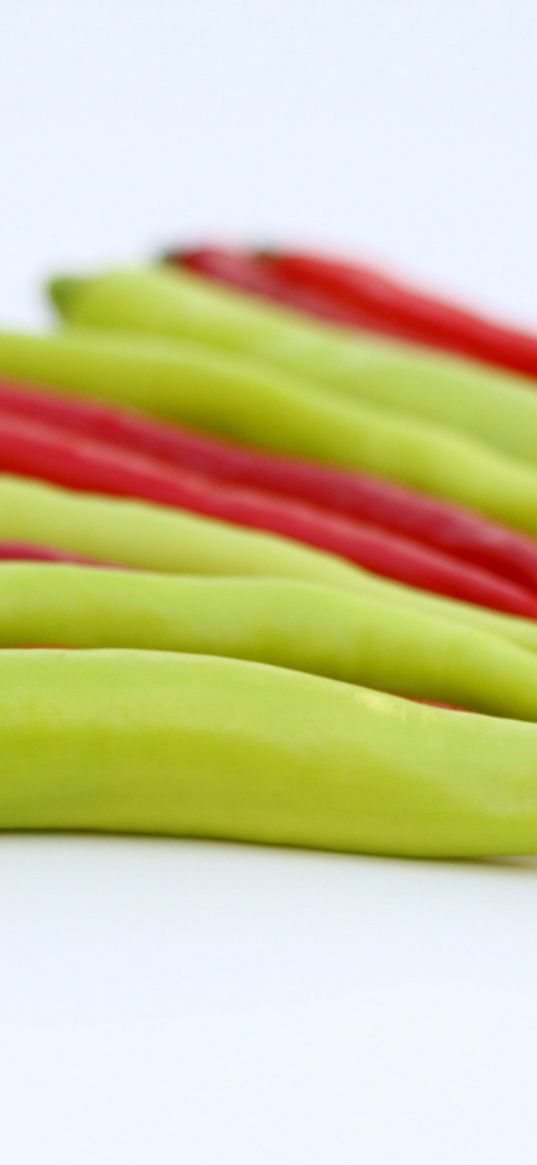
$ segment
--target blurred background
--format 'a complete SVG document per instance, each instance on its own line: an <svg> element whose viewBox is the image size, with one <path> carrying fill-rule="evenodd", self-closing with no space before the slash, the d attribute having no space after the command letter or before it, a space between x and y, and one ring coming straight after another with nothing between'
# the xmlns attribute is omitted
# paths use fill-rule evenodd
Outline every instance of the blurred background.
<svg viewBox="0 0 537 1165"><path fill-rule="evenodd" d="M536 865L399 862L154 841L11 837L0 841L0 1072L3 1152L8 1165L123 1165L302 1165L501 1165L534 1165L537 1124L534 1104L537 1024ZM3 326L37 325L46 318L39 285L53 271L136 261L182 241L302 242L378 260L430 284L537 327L537 6L533 0L215 0L3 1L0 5L0 318Z"/></svg>
<svg viewBox="0 0 537 1165"><path fill-rule="evenodd" d="M154 253L171 242L211 237L264 243L291 240L321 244L381 259L424 279L537 323L535 200L537 185L536 63L537 5L519 0L329 0L183 0L64 2L60 0L3 0L0 11L4 53L0 78L0 142L1 316L15 322L37 316L36 281L61 264L100 264Z"/></svg>

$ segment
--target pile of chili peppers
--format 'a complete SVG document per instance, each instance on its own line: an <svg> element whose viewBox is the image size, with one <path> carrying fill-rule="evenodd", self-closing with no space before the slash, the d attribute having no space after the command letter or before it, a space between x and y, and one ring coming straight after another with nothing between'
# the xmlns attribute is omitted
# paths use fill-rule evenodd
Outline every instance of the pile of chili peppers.
<svg viewBox="0 0 537 1165"><path fill-rule="evenodd" d="M371 268L312 253L248 251L211 247L172 252L157 266L51 281L50 294L62 326L43 335L0 332L0 709L4 767L0 798L0 827L124 830L414 856L472 856L537 852L537 337L425 294Z"/></svg>

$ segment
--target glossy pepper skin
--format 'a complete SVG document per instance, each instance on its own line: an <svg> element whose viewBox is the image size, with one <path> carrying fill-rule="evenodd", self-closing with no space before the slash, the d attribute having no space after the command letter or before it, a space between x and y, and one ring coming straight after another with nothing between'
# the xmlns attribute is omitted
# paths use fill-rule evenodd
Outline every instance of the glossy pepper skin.
<svg viewBox="0 0 537 1165"><path fill-rule="evenodd" d="M0 567L0 647L35 645L80 648L127 648L207 654L260 662L319 675L413 698L461 706L475 711L537 722L537 657L493 635L467 629L414 611L401 612L381 602L313 584L277 580L183 577L98 570L88 567L23 565L13 564Z"/></svg>
<svg viewBox="0 0 537 1165"><path fill-rule="evenodd" d="M526 379L386 339L362 335L304 319L279 307L255 302L251 297L227 290L192 273L165 267L113 273L86 280L59 280L52 284L52 294L68 322L117 329L128 328L196 342L264 362L318 386L328 395L384 410L389 414L432 423L478 441L535 466L537 462L537 399Z"/></svg>
<svg viewBox="0 0 537 1165"><path fill-rule="evenodd" d="M355 852L441 857L534 853L537 847L537 730L533 724L433 709L350 685L265 665L213 657L130 651L6 651L0 652L0 727L4 767L0 789L0 828L115 831L214 838Z"/></svg>
<svg viewBox="0 0 537 1165"><path fill-rule="evenodd" d="M102 332L89 328L73 328L57 334L43 336L0 332L0 373L22 381L33 380L78 395L103 398L142 410L266 449L296 455L349 469L364 469L466 504L533 535L537 534L537 471L478 444L431 425L402 418L370 406L337 399L274 368L217 350L163 338ZM166 302L169 284L181 283L174 275L119 276L119 304L124 304L123 288L130 315L130 288L141 294L140 316L145 319L143 307L155 282L160 291L153 309L157 320L162 320L161 282L164 278ZM100 311L116 303L114 276L97 283L107 291ZM172 294L173 318L178 306Z"/></svg>
<svg viewBox="0 0 537 1165"><path fill-rule="evenodd" d="M379 332L384 326L398 328L409 340L500 366L531 377L537 377L537 335L508 325L416 287L407 281L369 266L308 252L283 251L269 252L259 261L265 267L275 286L286 285L289 295L318 297L321 302L325 299L332 313L339 309L347 318L355 312L357 325L368 313L377 321Z"/></svg>
<svg viewBox="0 0 537 1165"><path fill-rule="evenodd" d="M193 470L217 481L249 486L269 494L306 501L331 513L341 514L402 535L530 589L537 589L537 542L506 527L493 523L478 514L411 490L382 479L264 453L201 433L161 422L132 410L113 408L96 400L76 398L25 385L0 382L0 409L15 416L49 423L85 437L105 441L181 469Z"/></svg>
<svg viewBox="0 0 537 1165"><path fill-rule="evenodd" d="M388 604L402 611L413 610L471 628L487 631L537 652L537 626L534 622L435 596L380 578L330 555L269 534L250 531L228 524L145 503L81 494L21 478L0 475L0 539L40 540L75 554L145 570L169 573L283 578L322 583Z"/></svg>
<svg viewBox="0 0 537 1165"><path fill-rule="evenodd" d="M363 523L358 523L293 499L283 500L246 487L226 485L188 470L173 469L142 455L119 449L110 443L76 435L59 427L3 412L0 407L0 470L41 479L78 490L144 499L229 521L250 528L269 531L330 552L386 577L396 579L415 587L528 618L537 619L537 594L476 568L468 566L404 538Z"/></svg>

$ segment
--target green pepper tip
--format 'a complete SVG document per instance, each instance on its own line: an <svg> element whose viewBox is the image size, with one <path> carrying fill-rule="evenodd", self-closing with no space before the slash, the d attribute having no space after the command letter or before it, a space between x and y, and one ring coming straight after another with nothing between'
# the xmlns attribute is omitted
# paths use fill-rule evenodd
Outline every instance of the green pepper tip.
<svg viewBox="0 0 537 1165"><path fill-rule="evenodd" d="M79 291L87 281L82 278L67 276L60 276L52 278L48 283L47 288L49 297L55 307L62 317L68 317L70 313Z"/></svg>

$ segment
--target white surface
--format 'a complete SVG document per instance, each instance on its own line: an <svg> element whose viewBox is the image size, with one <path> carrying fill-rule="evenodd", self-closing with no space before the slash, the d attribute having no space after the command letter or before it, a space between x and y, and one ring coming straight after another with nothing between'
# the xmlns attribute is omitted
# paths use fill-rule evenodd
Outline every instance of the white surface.
<svg viewBox="0 0 537 1165"><path fill-rule="evenodd" d="M536 864L452 865L356 859L221 846L122 840L5 837L0 843L0 1082L2 1159L12 1165L146 1165L287 1165L470 1165L535 1162L537 997ZM533 3L291 1L128 3L3 2L0 6L2 65L0 72L0 314L14 326L45 318L35 287L50 270L135 258L172 241L221 234L263 241L287 238L353 247L528 320L537 321L536 142L535 118L537 9Z"/></svg>

